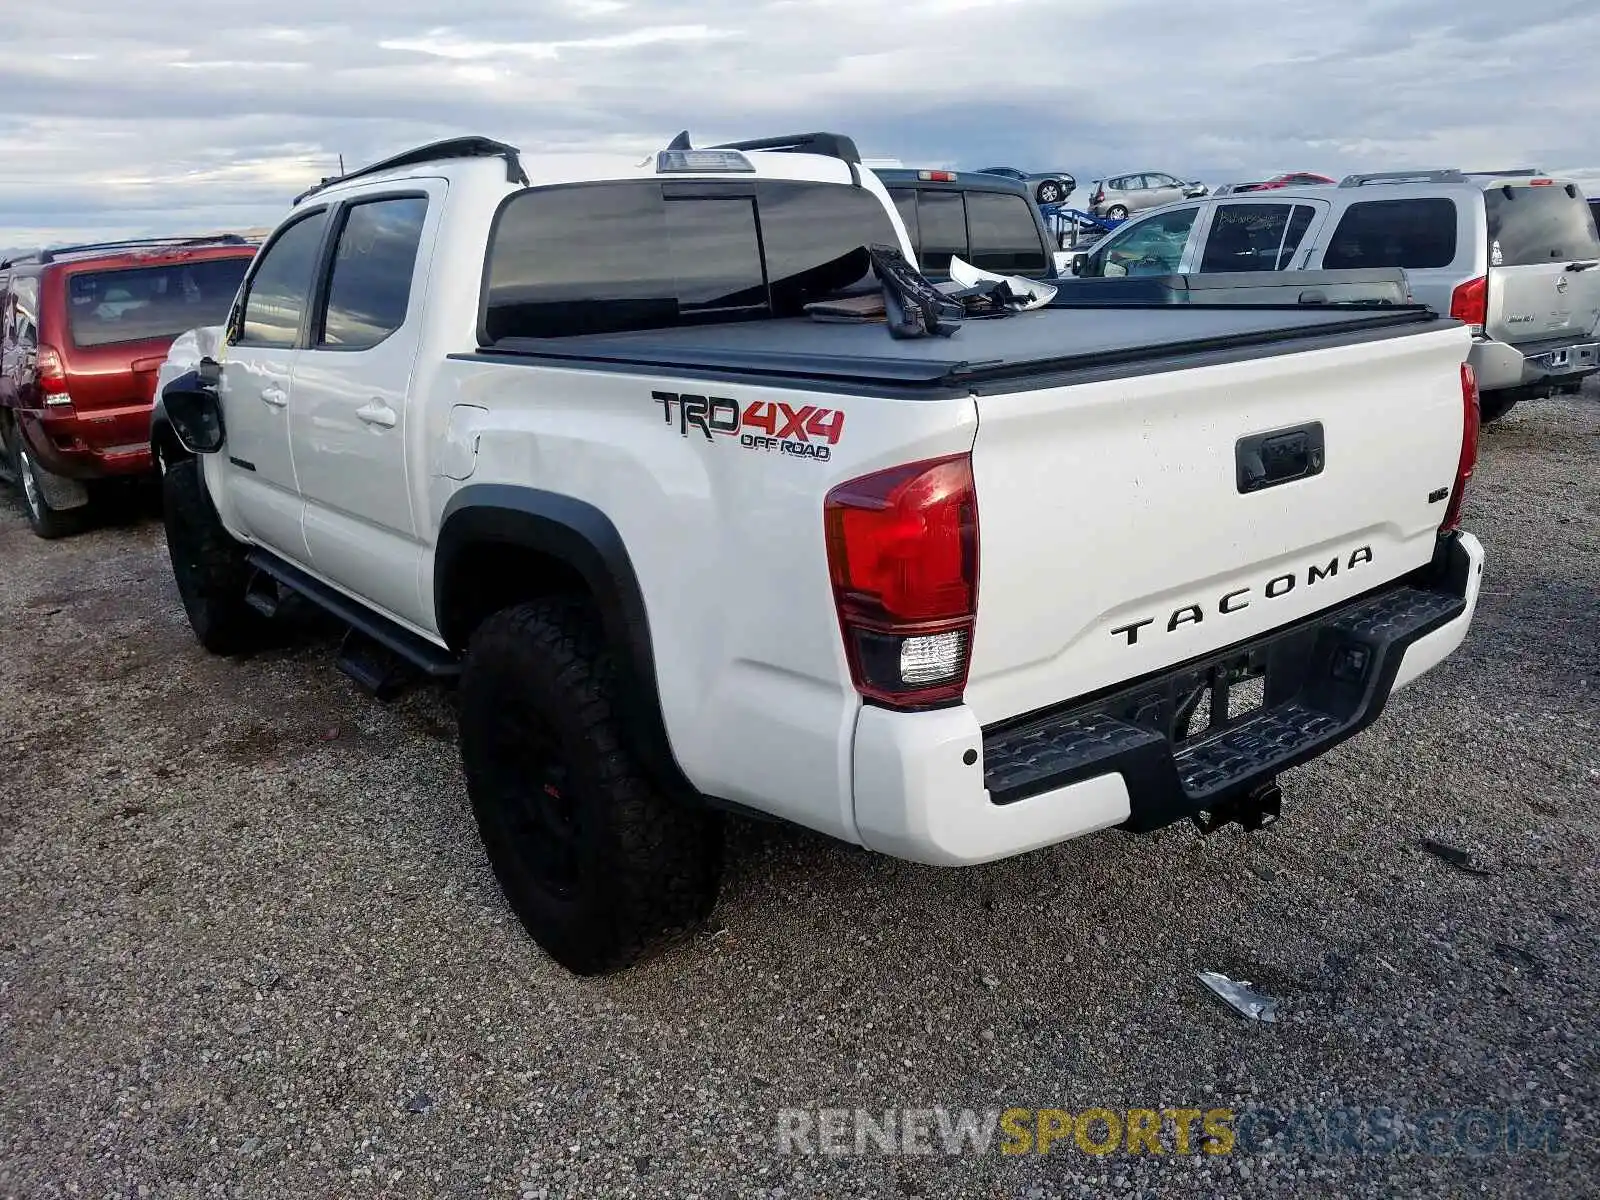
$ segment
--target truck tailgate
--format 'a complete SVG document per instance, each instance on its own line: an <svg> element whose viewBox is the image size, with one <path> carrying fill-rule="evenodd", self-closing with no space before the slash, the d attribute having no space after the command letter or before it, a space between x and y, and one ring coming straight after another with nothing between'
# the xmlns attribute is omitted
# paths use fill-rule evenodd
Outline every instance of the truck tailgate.
<svg viewBox="0 0 1600 1200"><path fill-rule="evenodd" d="M1458 464L1463 416L1459 367L1467 354L1468 332L1455 325L1400 337L1187 367L1179 361L1029 390L977 390L978 428L973 454L980 532L978 611L966 700L985 726L1192 660L1346 601L1429 562Z"/></svg>

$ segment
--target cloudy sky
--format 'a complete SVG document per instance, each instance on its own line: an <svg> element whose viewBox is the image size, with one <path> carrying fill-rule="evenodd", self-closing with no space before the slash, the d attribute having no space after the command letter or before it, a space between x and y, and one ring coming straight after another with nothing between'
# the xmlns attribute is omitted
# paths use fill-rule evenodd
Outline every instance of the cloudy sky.
<svg viewBox="0 0 1600 1200"><path fill-rule="evenodd" d="M209 0L13 0L0 18L0 248L70 239L273 224L298 189L335 170L339 154L352 166L443 135L483 132L535 153L582 149L650 150L687 125L698 142L824 128L853 134L867 156L898 157L909 164L1069 169L1082 181L1110 171L1156 168L1214 183L1288 169L1345 170L1444 165L1583 171L1592 192L1600 190L1594 76L1600 5L1586 0L998 0L382 0Z"/></svg>

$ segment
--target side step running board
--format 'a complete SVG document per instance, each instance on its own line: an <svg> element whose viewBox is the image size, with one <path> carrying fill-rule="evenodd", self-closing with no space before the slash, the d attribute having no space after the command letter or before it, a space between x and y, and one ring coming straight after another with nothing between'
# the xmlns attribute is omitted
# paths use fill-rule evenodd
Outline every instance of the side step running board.
<svg viewBox="0 0 1600 1200"><path fill-rule="evenodd" d="M341 647L339 665L346 673L380 697L394 694L403 681L401 674L393 669L397 664L383 662L390 656L432 680L448 680L460 675L460 663L453 654L372 611L292 565L259 548L248 553L247 563L272 581L314 603L350 627L351 632ZM252 606L269 615L278 608L272 592L253 585L247 595Z"/></svg>

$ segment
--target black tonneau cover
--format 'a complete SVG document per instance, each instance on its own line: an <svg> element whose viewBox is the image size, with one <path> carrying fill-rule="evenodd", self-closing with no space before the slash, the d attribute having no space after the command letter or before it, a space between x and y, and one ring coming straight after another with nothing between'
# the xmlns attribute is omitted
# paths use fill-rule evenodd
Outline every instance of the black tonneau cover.
<svg viewBox="0 0 1600 1200"><path fill-rule="evenodd" d="M880 390L960 389L1066 373L1111 371L1138 366L1149 371L1193 365L1195 356L1259 356L1302 348L1305 339L1376 340L1438 326L1443 320L1424 306L1339 309L1298 306L1159 306L1132 308L1120 305L1112 308L1045 308L998 319L968 320L952 338L892 339L882 324L837 324L794 318L672 327L666 329L557 338L508 338L463 357L605 369L759 378L776 383L806 382Z"/></svg>

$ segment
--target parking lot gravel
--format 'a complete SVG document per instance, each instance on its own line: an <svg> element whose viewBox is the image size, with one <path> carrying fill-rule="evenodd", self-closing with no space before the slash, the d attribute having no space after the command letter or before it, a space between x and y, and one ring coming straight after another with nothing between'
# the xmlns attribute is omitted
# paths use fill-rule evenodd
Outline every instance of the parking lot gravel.
<svg viewBox="0 0 1600 1200"><path fill-rule="evenodd" d="M172 585L159 522L149 519L50 544L33 538L9 493L0 514L0 1194L9 1197L905 1197L1593 1195L1600 1169L1600 639L1600 391L1525 405L1488 431L1466 518L1491 555L1477 621L1462 652L1394 698L1378 726L1285 779L1285 819L1264 833L1101 835L989 867L954 872L899 863L788 828L735 823L723 897L705 933L618 977L580 981L547 960L508 912L480 848L458 769L450 697L427 689L380 706L333 668L331 639L309 634L246 662L209 659L192 640ZM894 1153L779 1153L781 1110L946 1110L1229 1109L1234 1143L1094 1153L1068 1134L1047 1153L962 1152ZM1198 983L1198 969L1251 981L1280 1003L1275 1023L1246 1021ZM1467 870L1422 847L1428 839L1475 855Z"/></svg>

